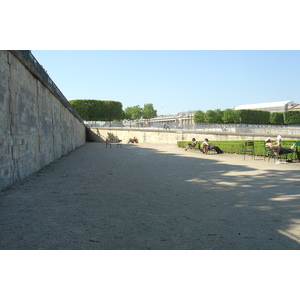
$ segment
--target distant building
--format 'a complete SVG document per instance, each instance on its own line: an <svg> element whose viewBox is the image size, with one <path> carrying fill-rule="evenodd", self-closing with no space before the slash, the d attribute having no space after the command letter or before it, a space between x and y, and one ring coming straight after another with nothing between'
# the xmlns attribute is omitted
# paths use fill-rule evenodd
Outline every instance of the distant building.
<svg viewBox="0 0 300 300"><path fill-rule="evenodd" d="M126 126L128 126L129 122L130 122L132 126L148 127L149 126L165 128L172 128L172 129L184 127L194 126L194 117L195 111L191 111L187 112L179 113L172 115L163 115L153 118L149 120L145 119L140 119L132 121L126 120L122 122Z"/></svg>
<svg viewBox="0 0 300 300"><path fill-rule="evenodd" d="M252 104L242 105L235 107L234 110L240 110L245 109L258 110L269 111L273 113L274 112L284 112L290 110L300 110L300 105L298 104L293 103L293 101L289 100L287 101L272 102L262 103Z"/></svg>
<svg viewBox="0 0 300 300"><path fill-rule="evenodd" d="M188 112L178 113L174 115L159 116L151 119L151 123L156 126L159 126L160 123L162 127L165 122L169 127L173 128L177 128L190 126L194 126L194 117L195 111L190 111Z"/></svg>

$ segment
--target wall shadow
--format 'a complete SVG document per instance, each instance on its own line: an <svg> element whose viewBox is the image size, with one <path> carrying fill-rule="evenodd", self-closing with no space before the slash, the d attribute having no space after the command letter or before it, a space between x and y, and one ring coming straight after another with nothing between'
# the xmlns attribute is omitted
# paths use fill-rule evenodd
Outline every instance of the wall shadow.
<svg viewBox="0 0 300 300"><path fill-rule="evenodd" d="M300 173L296 170L276 170L272 169L258 170L254 167L222 163L218 160L206 159L199 153L199 158L189 157L167 153L149 148L130 149L133 153L134 160L128 163L131 175L136 184L131 187L131 192L142 193L156 216L149 219L149 223L155 223L160 225L158 231L164 233L162 241L171 245L167 249L300 249L300 237L297 233L300 228Z"/></svg>
<svg viewBox="0 0 300 300"><path fill-rule="evenodd" d="M212 158L208 159L199 152L199 157L193 157L133 144L124 144L122 148L106 148L104 143L87 143L27 179L23 184L0 194L1 220L0 228L1 232L0 249L142 249L223 250L264 250L299 249L300 207L300 171L269 168L267 164L264 170L240 164L229 164ZM21 240L16 237L24 236Z"/></svg>
<svg viewBox="0 0 300 300"><path fill-rule="evenodd" d="M96 133L95 133L88 127L86 127L86 142L106 142L102 139L104 138L101 138L100 134L100 130L99 129L95 130L98 132Z"/></svg>

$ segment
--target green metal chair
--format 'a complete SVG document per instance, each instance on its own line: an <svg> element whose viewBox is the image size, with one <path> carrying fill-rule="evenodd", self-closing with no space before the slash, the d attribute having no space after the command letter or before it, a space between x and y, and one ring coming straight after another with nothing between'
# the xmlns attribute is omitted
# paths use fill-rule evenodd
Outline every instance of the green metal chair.
<svg viewBox="0 0 300 300"><path fill-rule="evenodd" d="M252 159L255 159L254 144L254 142L246 142L245 141L243 150L244 156L244 161L245 159L245 155L248 153L252 154Z"/></svg>
<svg viewBox="0 0 300 300"><path fill-rule="evenodd" d="M268 146L267 147L265 143L264 146L266 155L264 157L264 161L267 155L268 161L269 163L270 158L274 158L274 164L277 160L277 157L272 149Z"/></svg>
<svg viewBox="0 0 300 300"><path fill-rule="evenodd" d="M297 159L299 162L300 158L300 143L299 141L295 143L295 146L294 159Z"/></svg>
<svg viewBox="0 0 300 300"><path fill-rule="evenodd" d="M265 142L264 145L266 155L264 157L264 161L266 156L268 157L268 161L271 159L269 158L274 158L274 162L276 162L279 158L280 160L281 156L284 156L287 161L288 153L285 153L280 155L276 155L274 151L268 146L267 146Z"/></svg>

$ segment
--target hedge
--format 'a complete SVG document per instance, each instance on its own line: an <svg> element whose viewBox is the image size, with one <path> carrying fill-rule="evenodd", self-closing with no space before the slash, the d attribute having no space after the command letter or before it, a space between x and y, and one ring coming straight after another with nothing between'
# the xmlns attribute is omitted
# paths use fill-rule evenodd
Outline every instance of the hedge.
<svg viewBox="0 0 300 300"><path fill-rule="evenodd" d="M234 153L241 154L243 153L244 143L247 142L251 142L254 140L243 140L239 141L212 141L211 143L216 146L217 146L223 151L227 153ZM266 156L266 152L264 146L264 140L255 140L254 143L254 155L257 156ZM281 144L283 148L290 148L294 143L298 141L299 140L290 140L286 141L282 141ZM177 146L180 147L185 148L187 144L191 143L191 141L177 141ZM199 150L201 146L202 142L203 141L197 141L197 143L195 147L195 149ZM292 156L292 154L289 154L288 157Z"/></svg>
<svg viewBox="0 0 300 300"><path fill-rule="evenodd" d="M123 113L122 106L121 102L109 100L104 100L82 99L77 100L70 100L69 102L83 120L88 121L106 121L119 120L123 119Z"/></svg>
<svg viewBox="0 0 300 300"><path fill-rule="evenodd" d="M300 122L300 111L287 111L283 113L284 121L285 124L299 124Z"/></svg>
<svg viewBox="0 0 300 300"><path fill-rule="evenodd" d="M241 109L243 110L237 110L236 113L239 117L239 118L242 123L251 124L265 124L270 122L270 114L272 114L268 111L252 110L245 110Z"/></svg>

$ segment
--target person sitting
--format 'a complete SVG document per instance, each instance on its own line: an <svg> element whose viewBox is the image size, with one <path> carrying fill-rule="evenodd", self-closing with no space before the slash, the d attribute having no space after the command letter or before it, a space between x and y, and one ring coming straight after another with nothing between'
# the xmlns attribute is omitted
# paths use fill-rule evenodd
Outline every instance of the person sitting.
<svg viewBox="0 0 300 300"><path fill-rule="evenodd" d="M192 138L192 142L187 144L185 150L186 152L189 148L194 147L195 147L197 143L196 139L194 138Z"/></svg>
<svg viewBox="0 0 300 300"><path fill-rule="evenodd" d="M138 143L138 141L136 137L132 138L129 138L128 143Z"/></svg>
<svg viewBox="0 0 300 300"><path fill-rule="evenodd" d="M290 147L292 148L282 148L281 143L281 136L278 136L277 141L272 143L270 138L267 138L265 141L265 146L267 146L272 150L276 156L279 156L283 154L293 153L294 152L295 144Z"/></svg>
<svg viewBox="0 0 300 300"><path fill-rule="evenodd" d="M208 150L212 150L212 149L216 151L218 155L219 154L223 154L224 152L217 146L212 145L214 144L210 144L208 139L206 138L205 138L200 148L200 152L201 151L204 153L202 154L207 154L208 152Z"/></svg>

